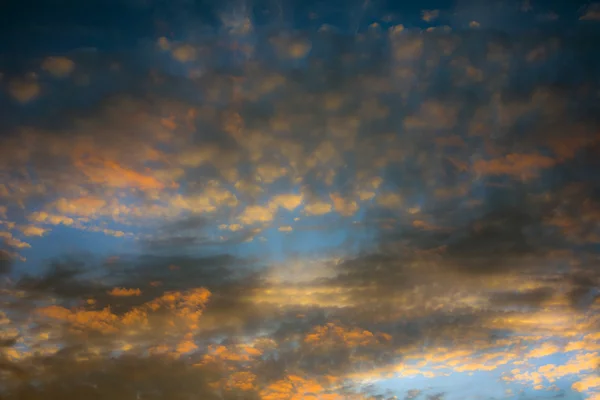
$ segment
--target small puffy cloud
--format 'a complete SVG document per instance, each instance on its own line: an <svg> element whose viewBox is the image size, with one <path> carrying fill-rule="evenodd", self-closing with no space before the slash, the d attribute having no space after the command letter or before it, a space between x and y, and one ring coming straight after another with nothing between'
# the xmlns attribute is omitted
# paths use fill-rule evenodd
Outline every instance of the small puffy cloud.
<svg viewBox="0 0 600 400"><path fill-rule="evenodd" d="M75 63L68 58L59 56L54 57L48 57L43 61L41 66L43 70L49 73L58 78L64 78L70 75L73 71L75 67Z"/></svg>
<svg viewBox="0 0 600 400"><path fill-rule="evenodd" d="M140 296L142 293L140 289L138 288L129 288L131 289L117 287L112 289L112 290L108 292L109 295L117 297L123 297Z"/></svg>
<svg viewBox="0 0 600 400"><path fill-rule="evenodd" d="M292 231L292 227L290 226L282 226L277 229L281 232L290 232Z"/></svg>
<svg viewBox="0 0 600 400"><path fill-rule="evenodd" d="M32 247L27 243L22 241L14 237L13 236L10 232L0 232L0 239L2 239L7 246L19 249L28 248Z"/></svg>
<svg viewBox="0 0 600 400"><path fill-rule="evenodd" d="M439 10L435 9L436 10L426 10L422 11L422 19L427 22L431 22L439 17Z"/></svg>
<svg viewBox="0 0 600 400"><path fill-rule="evenodd" d="M16 79L9 82L8 89L10 95L16 100L20 103L24 104L29 102L35 99L41 93L41 89L39 83L34 79Z"/></svg>
<svg viewBox="0 0 600 400"><path fill-rule="evenodd" d="M27 225L23 226L20 226L19 229L25 236L43 236L47 231L48 233L48 229L37 226L31 225Z"/></svg>
<svg viewBox="0 0 600 400"><path fill-rule="evenodd" d="M552 343L543 343L542 345L533 349L528 353L527 352L526 358L539 358L544 357L561 352L562 348Z"/></svg>
<svg viewBox="0 0 600 400"><path fill-rule="evenodd" d="M306 56L311 49L311 43L306 40L302 40L304 41L300 41L292 43L292 44L288 50L288 53L291 58L302 58Z"/></svg>
<svg viewBox="0 0 600 400"><path fill-rule="evenodd" d="M197 52L196 48L189 44L185 44L179 46L172 50L172 54L173 58L180 62L184 63L196 60Z"/></svg>
<svg viewBox="0 0 600 400"><path fill-rule="evenodd" d="M318 200L311 203L305 205L304 210L304 214L312 216L319 215L323 215L328 213L332 211L332 206L330 203Z"/></svg>
<svg viewBox="0 0 600 400"><path fill-rule="evenodd" d="M472 21L469 23L469 27L472 28L478 28L480 27L480 23L476 21Z"/></svg>
<svg viewBox="0 0 600 400"><path fill-rule="evenodd" d="M60 215L49 214L43 211L38 212L34 212L29 215L28 219L33 222L44 223L52 225L64 225L68 226L73 225L75 221L72 218Z"/></svg>
<svg viewBox="0 0 600 400"><path fill-rule="evenodd" d="M296 59L304 58L310 51L312 47L311 42L307 38L301 37L289 37L284 36L280 37L274 38L273 37L272 42L281 57Z"/></svg>
<svg viewBox="0 0 600 400"><path fill-rule="evenodd" d="M404 202L402 197L399 193L388 192L386 193L382 193L377 196L376 199L377 204L385 208L392 209L398 209L403 206Z"/></svg>
<svg viewBox="0 0 600 400"><path fill-rule="evenodd" d="M194 212L195 213L207 213L216 211L220 207L235 207L238 203L238 199L232 192L216 184L206 188L201 194L187 196L181 195L177 195L170 199L170 203L171 207L177 208Z"/></svg>
<svg viewBox="0 0 600 400"><path fill-rule="evenodd" d="M399 35L402 31L403 32L405 28L404 27L402 24L398 24L389 28L390 37L391 36Z"/></svg>
<svg viewBox="0 0 600 400"><path fill-rule="evenodd" d="M255 205L248 205L244 210L238 217L239 221L243 224L248 225L256 223L268 223L272 221L277 210L275 207Z"/></svg>
<svg viewBox="0 0 600 400"><path fill-rule="evenodd" d="M238 224L232 224L228 225L226 224L222 224L218 226L220 230L229 230L233 232L235 232L240 230L244 227L242 225Z"/></svg>
<svg viewBox="0 0 600 400"><path fill-rule="evenodd" d="M265 163L267 164L261 164L256 167L256 172L262 183L268 184L272 183L278 179L285 176L288 172L288 169L279 165L275 164Z"/></svg>
<svg viewBox="0 0 600 400"><path fill-rule="evenodd" d="M166 51L170 49L171 45L169 41L165 36L161 37L157 40L157 45L161 50Z"/></svg>
<svg viewBox="0 0 600 400"><path fill-rule="evenodd" d="M72 215L88 217L97 214L101 209L107 205L107 203L104 199L88 196L90 197L84 197L73 199L60 198L54 205L55 209L60 213L64 215Z"/></svg>
<svg viewBox="0 0 600 400"><path fill-rule="evenodd" d="M274 196L269 203L273 206L284 208L289 211L293 211L302 204L303 200L303 196L300 194L282 194Z"/></svg>
<svg viewBox="0 0 600 400"><path fill-rule="evenodd" d="M331 193L330 197L333 203L335 211L339 213L340 215L345 216L352 216L358 211L359 207L356 201L350 199L346 199L342 197L336 193Z"/></svg>

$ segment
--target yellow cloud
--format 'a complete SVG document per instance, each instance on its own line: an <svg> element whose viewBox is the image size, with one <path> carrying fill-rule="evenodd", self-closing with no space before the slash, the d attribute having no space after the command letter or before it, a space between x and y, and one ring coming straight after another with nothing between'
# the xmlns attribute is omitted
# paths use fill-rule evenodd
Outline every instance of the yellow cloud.
<svg viewBox="0 0 600 400"><path fill-rule="evenodd" d="M20 249L26 248L30 248L32 246L31 245L18 239L13 237L13 235L9 232L0 232L0 239L3 239L4 242L7 246Z"/></svg>
<svg viewBox="0 0 600 400"><path fill-rule="evenodd" d="M280 166L276 164L262 164L256 167L256 172L259 177L261 182L268 184L272 183L278 179L285 176L288 172L287 168Z"/></svg>
<svg viewBox="0 0 600 400"><path fill-rule="evenodd" d="M439 16L439 10L435 9L437 10L426 10L422 11L422 19L427 22L430 22L438 18Z"/></svg>
<svg viewBox="0 0 600 400"><path fill-rule="evenodd" d="M572 389L581 392L587 391L592 388L596 388L600 387L600 377L595 375L590 375L592 376L588 376L583 379L576 382L572 385Z"/></svg>
<svg viewBox="0 0 600 400"><path fill-rule="evenodd" d="M68 226L73 225L75 221L69 217L58 215L53 215L42 211L40 212L34 212L29 215L28 219L33 222L46 223L53 225L60 225L60 224Z"/></svg>
<svg viewBox="0 0 600 400"><path fill-rule="evenodd" d="M561 351L561 347L558 346L552 343L544 343L539 347L532 349L528 354L527 352L526 358L539 358L554 354L555 354Z"/></svg>
<svg viewBox="0 0 600 400"><path fill-rule="evenodd" d="M219 224L219 229L224 230L229 230L235 232L240 230L244 227L242 225L238 224L233 224L229 225L225 224L221 224L220 226Z"/></svg>
<svg viewBox="0 0 600 400"><path fill-rule="evenodd" d="M215 181L201 193L197 195L187 196L177 195L170 199L170 205L176 209L179 209L191 211L199 213L212 212L216 211L219 206L229 207L233 207L238 204L238 200L236 196L228 190L219 186Z"/></svg>
<svg viewBox="0 0 600 400"><path fill-rule="evenodd" d="M332 204L318 200L304 206L304 213L307 215L323 215L328 213L332 211Z"/></svg>
<svg viewBox="0 0 600 400"><path fill-rule="evenodd" d="M47 231L48 233L48 229L32 225L27 225L25 226L20 226L19 229L25 236L43 236Z"/></svg>
<svg viewBox="0 0 600 400"><path fill-rule="evenodd" d="M293 211L302 204L303 198L302 194L281 194L273 197L270 202L271 205L284 208L289 211Z"/></svg>
<svg viewBox="0 0 600 400"><path fill-rule="evenodd" d="M58 212L64 215L74 215L86 217L94 216L103 208L107 205L106 200L96 197L87 196L89 197L84 197L72 199L61 198L55 202L54 206Z"/></svg>
<svg viewBox="0 0 600 400"><path fill-rule="evenodd" d="M357 203L353 200L345 199L336 193L331 193L330 197L333 203L335 211L344 216L349 216L354 215L358 211L359 207Z"/></svg>
<svg viewBox="0 0 600 400"><path fill-rule="evenodd" d="M290 226L282 226L277 229L281 232L290 232L292 231L292 227Z"/></svg>
<svg viewBox="0 0 600 400"><path fill-rule="evenodd" d="M244 210L238 217L239 221L243 224L248 225L256 223L268 223L272 221L276 212L276 208L275 207L255 205L248 205Z"/></svg>

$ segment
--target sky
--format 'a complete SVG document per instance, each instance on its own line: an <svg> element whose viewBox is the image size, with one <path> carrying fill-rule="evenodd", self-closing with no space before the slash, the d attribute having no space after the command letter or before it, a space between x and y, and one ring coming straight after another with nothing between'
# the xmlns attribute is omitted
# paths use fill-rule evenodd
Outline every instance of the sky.
<svg viewBox="0 0 600 400"><path fill-rule="evenodd" d="M600 102L600 3L568 1L398 1L184 0L11 1L2 11L0 42L0 399L273 400L385 400L600 399Z"/></svg>

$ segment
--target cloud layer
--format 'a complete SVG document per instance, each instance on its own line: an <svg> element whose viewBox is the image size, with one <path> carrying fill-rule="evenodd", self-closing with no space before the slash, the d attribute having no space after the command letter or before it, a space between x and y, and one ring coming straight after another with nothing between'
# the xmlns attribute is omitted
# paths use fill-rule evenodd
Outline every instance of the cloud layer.
<svg viewBox="0 0 600 400"><path fill-rule="evenodd" d="M466 3L451 9L386 10L368 2L356 6L360 20L332 21L333 7L310 6L308 13L290 4L210 9L215 21L201 21L189 3L171 5L172 18L152 16L152 34L138 34L153 2L128 2L118 6L138 14L139 26L92 29L81 37L128 37L119 45L16 53L14 64L0 65L3 108L0 139L0 327L0 397L8 399L85 398L190 399L422 399L600 397L598 267L600 204L597 174L600 142L596 4L578 10L546 9L528 3L492 4L487 11Z"/></svg>

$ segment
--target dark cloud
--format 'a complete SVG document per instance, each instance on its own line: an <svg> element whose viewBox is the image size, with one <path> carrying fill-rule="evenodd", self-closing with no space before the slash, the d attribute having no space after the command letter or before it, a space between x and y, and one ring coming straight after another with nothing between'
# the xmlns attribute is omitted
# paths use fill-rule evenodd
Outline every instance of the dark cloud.
<svg viewBox="0 0 600 400"><path fill-rule="evenodd" d="M534 307L538 306L543 302L550 299L554 293L554 289L550 288L541 288L523 292L513 292L507 291L494 294L490 297L490 302L495 305L502 306L529 306Z"/></svg>
<svg viewBox="0 0 600 400"><path fill-rule="evenodd" d="M9 273L11 271L12 263L12 257L8 252L4 250L0 250L0 275Z"/></svg>
<svg viewBox="0 0 600 400"><path fill-rule="evenodd" d="M206 399L232 399L239 398L240 393L227 393L222 396L208 385L220 377L218 371L200 367L193 367L183 361L175 361L160 357L152 357L140 358L132 356L124 356L116 358L93 358L83 361L75 361L75 354L65 353L35 360L38 366L30 365L31 383L15 387L12 383L7 385L2 398L9 399L78 399L83 397L94 399L112 398L117 399L137 398L142 399L186 399L192 396L200 396ZM248 399L258 399L257 395L249 392L242 394Z"/></svg>

